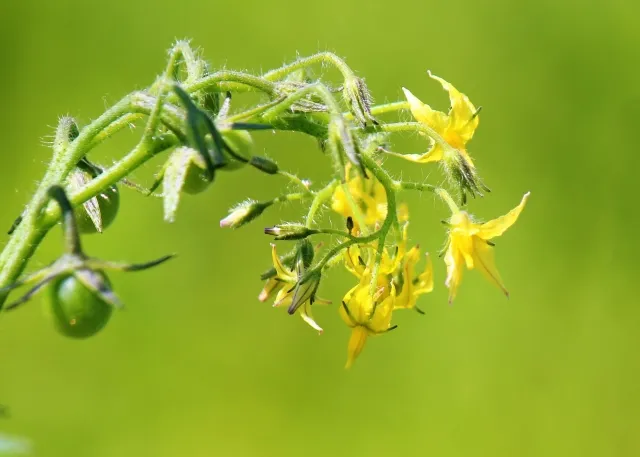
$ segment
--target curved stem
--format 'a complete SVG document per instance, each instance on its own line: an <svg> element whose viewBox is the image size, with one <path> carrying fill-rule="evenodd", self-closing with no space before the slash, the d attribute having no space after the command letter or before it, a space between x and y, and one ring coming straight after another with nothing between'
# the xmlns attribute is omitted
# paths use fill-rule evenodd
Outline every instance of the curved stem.
<svg viewBox="0 0 640 457"><path fill-rule="evenodd" d="M277 69L271 70L263 75L264 79L272 81L278 80L295 71L312 65L320 63L320 64L327 63L336 67L342 74L345 79L355 76L353 72L343 59L330 52L323 52L311 56L299 59L291 63Z"/></svg>
<svg viewBox="0 0 640 457"><path fill-rule="evenodd" d="M399 101L385 104L372 106L370 109L372 115L375 116L409 109L409 103L406 101ZM347 119L351 120L354 119L354 115L350 112L342 113L346 120Z"/></svg>
<svg viewBox="0 0 640 457"><path fill-rule="evenodd" d="M386 171L379 165L367 154L362 154L362 160L364 164L374 175L383 186L385 190L387 199L387 215L381 227L378 232L378 244L374 266L372 270L370 290L371 294L375 293L377 286L377 280L381 261L384 250L384 244L388 233L394 224L397 223L397 209L395 191L395 183Z"/></svg>
<svg viewBox="0 0 640 457"><path fill-rule="evenodd" d="M307 192L308 193L312 193L309 189L309 183L304 181L294 174L286 171L284 170L278 170L278 174L285 177L302 189L302 190Z"/></svg>
<svg viewBox="0 0 640 457"><path fill-rule="evenodd" d="M216 88L220 91L225 91L232 87L236 89L238 88L246 90L256 89L265 93L271 96L277 95L276 85L272 82L256 76L245 73L234 71L225 71L216 72L206 76L190 85L186 85L185 89L191 93L206 89ZM175 100L176 96L170 96L168 100ZM227 86L230 82L231 86Z"/></svg>
<svg viewBox="0 0 640 457"><path fill-rule="evenodd" d="M306 225L309 229L312 227L315 215L325 201L329 199L332 195L334 190L337 185L337 180L334 179L316 194L314 199L309 209L306 219Z"/></svg>
<svg viewBox="0 0 640 457"><path fill-rule="evenodd" d="M55 185L48 189L48 195L56 201L62 213L64 234L65 238L65 251L68 253L79 256L83 256L81 242L75 217L73 207L68 198L64 190L61 186Z"/></svg>

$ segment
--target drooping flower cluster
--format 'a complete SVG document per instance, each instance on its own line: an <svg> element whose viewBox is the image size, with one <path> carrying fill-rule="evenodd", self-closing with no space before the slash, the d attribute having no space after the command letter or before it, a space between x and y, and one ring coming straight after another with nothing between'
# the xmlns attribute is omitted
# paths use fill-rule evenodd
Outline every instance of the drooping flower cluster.
<svg viewBox="0 0 640 457"><path fill-rule="evenodd" d="M409 214L406 205L396 202L395 191L403 187L404 182L391 180L385 184L375 174L366 176L347 163L345 170L345 183L335 185L330 201L331 209L347 221L348 235L340 254L330 260L332 264L341 263L356 279L356 283L344 296L338 309L342 319L351 330L346 367L350 367L362 351L369 336L384 334L398 327L392 323L394 311L412 309L425 313L416 306L419 297L433 290L433 264L427 252L423 268L417 268L423 256L419 245L408 247ZM431 148L425 154L398 154L379 148L385 152L416 163L440 162L458 190L464 205L466 193L480 196L487 189L478 175L476 168L466 149L479 123L478 111L468 98L443 79L430 75L450 93L451 109L448 114L434 110L404 88L409 109L431 141ZM508 292L495 266L492 239L502 234L517 220L530 194L525 194L520 204L504 216L484 223L478 222L465 210L461 209L445 189L432 188L448 206L452 214L444 222L448 230L443 256L447 271L445 283L449 290L449 303L455 299L465 269L477 269L508 296ZM320 276L310 280L298 269L295 273L293 266L302 264L294 256L289 258L292 268L285 266L272 247L272 257L275 274L269 278L259 298L263 302L279 289L274 306L289 305L296 302L295 295L300 288L306 291L297 305L301 316L314 330L323 331L311 316L311 307ZM293 230L290 225L267 229L266 233L274 234L289 233L289 239L304 238L314 233L323 233L309 228ZM380 163L374 157L373 166ZM421 188L418 184L406 188Z"/></svg>

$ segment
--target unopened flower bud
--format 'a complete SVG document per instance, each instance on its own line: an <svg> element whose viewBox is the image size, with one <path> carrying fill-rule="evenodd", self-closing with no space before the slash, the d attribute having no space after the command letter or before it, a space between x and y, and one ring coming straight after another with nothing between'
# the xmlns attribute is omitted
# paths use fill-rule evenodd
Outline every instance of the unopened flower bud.
<svg viewBox="0 0 640 457"><path fill-rule="evenodd" d="M297 258L298 263L302 263L303 270L309 268L313 260L315 252L314 248L309 240L305 239L306 240L300 241L297 252Z"/></svg>
<svg viewBox="0 0 640 457"><path fill-rule="evenodd" d="M250 164L264 173L273 175L278 173L279 169L278 165L274 162L270 160L263 157L257 156L253 156L250 160Z"/></svg>
<svg viewBox="0 0 640 457"><path fill-rule="evenodd" d="M312 306L315 300L315 296L318 289L321 278L320 272L314 272L305 280L299 280L294 291L292 301L287 311L290 314L294 314L297 309L308 300ZM297 272L300 276L301 271Z"/></svg>
<svg viewBox="0 0 640 457"><path fill-rule="evenodd" d="M275 240L296 240L303 239L317 232L317 231L309 228L301 224L283 224L272 227L264 228L264 234L273 235Z"/></svg>
<svg viewBox="0 0 640 457"><path fill-rule="evenodd" d="M269 203L263 203L250 200L242 203L231 209L227 217L223 218L220 222L220 227L238 228L250 222L254 219L261 215L264 210L271 204Z"/></svg>
<svg viewBox="0 0 640 457"><path fill-rule="evenodd" d="M373 116L371 112L372 97L363 79L354 76L345 80L343 91L343 96L349 105L351 111L360 124L366 126L368 122L377 126L378 122Z"/></svg>

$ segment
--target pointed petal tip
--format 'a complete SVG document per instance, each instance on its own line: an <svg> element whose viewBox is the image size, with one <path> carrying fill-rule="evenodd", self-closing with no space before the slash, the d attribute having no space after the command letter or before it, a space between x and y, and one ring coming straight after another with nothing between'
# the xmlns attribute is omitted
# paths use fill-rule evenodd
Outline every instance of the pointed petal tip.
<svg viewBox="0 0 640 457"><path fill-rule="evenodd" d="M407 100L410 104L413 103L418 100L412 93L411 91L404 87L402 87L403 92Z"/></svg>

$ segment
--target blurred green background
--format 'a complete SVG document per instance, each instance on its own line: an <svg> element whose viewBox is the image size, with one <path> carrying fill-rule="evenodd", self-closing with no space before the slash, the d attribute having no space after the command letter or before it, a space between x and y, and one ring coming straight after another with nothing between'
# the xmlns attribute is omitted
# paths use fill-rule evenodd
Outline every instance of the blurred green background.
<svg viewBox="0 0 640 457"><path fill-rule="evenodd" d="M97 338L72 342L55 333L43 315L41 300L0 318L0 403L10 406L11 418L0 420L0 434L27 438L37 456L321 456L325 455L386 456L631 456L640 455L640 304L638 298L637 131L640 116L638 4L630 1L593 2L419 1L372 2L328 0L321 2L115 1L25 1L0 4L0 35L3 45L0 97L2 227L8 228L31 194L49 159L48 141L60 115L71 114L86 123L131 90L147 86L164 67L166 50L176 38L190 37L214 66L258 72L324 49L337 52L366 79L378 103L399 99L403 85L437 108L448 108L446 93L425 75L428 69L450 81L484 108L480 128L469 148L493 194L471 204L471 211L487 220L508 211L529 189L533 196L517 225L498 241L497 263L513 296L507 300L475 271L467 275L455 305L447 306L443 262L436 261L436 291L419 300L427 315L399 314L399 331L371 341L352 370L344 371L348 332L333 306L315 312L326 333L320 338L299 320L256 300L262 285L257 276L269 264L269 243L260 228L296 216L296 206L266 213L260 221L234 232L217 227L227 208L244 197L268 198L285 182L247 170L222 176L207 193L183 201L176 224L163 224L161 203L124 190L121 212L112 230L84 241L91 255L138 261L177 251L180 257L158 270L111 277L127 306ZM259 149L317 183L328 168L314 142L297 134L256 134ZM435 254L444 240L440 221L447 212L431 195L411 195L412 239ZM322 294L338 302L353 280L338 270L323 283ZM388 161L393 170L418 178L443 179L436 168ZM33 270L59 253L60 231L55 229L29 267ZM126 135L99 150L106 161L121 155L134 139ZM398 149L417 153L425 144L414 138L398 142ZM159 161L135 174L147 184Z"/></svg>

